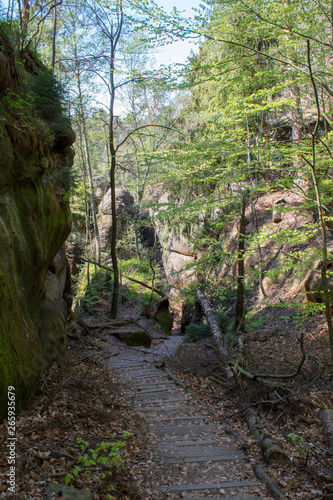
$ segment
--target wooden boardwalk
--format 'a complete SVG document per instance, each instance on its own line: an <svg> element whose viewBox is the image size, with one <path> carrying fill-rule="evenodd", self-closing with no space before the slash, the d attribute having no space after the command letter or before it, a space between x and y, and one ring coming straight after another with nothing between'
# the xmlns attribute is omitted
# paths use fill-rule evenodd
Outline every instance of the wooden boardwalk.
<svg viewBox="0 0 333 500"><path fill-rule="evenodd" d="M253 465L249 459L233 440L208 412L183 389L175 385L162 370L155 368L153 364L136 360L133 355L131 359L114 361L111 367L121 374L121 378L132 393L134 410L146 420L153 439L152 449L154 474L153 475L153 486L147 487L147 499L175 499L200 500L205 498L213 500L228 499L238 500L271 499L264 486L258 482L253 473Z"/></svg>

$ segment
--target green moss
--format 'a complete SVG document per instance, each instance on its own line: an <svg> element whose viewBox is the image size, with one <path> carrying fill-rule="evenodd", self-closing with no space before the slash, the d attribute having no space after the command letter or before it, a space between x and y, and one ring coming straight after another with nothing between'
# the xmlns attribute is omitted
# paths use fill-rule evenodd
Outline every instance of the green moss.
<svg viewBox="0 0 333 500"><path fill-rule="evenodd" d="M17 72L11 71L12 75L18 74L10 84L15 96L8 94L6 106L0 104L0 418L6 418L7 402L7 386L14 386L16 391L16 401L18 411L24 406L35 389L39 374L47 368L47 360L44 355L40 336L41 314L45 293L45 283L48 267L69 233L71 225L71 217L68 205L63 198L63 188L57 181L55 173L57 169L68 169L68 147L72 141L72 136L67 130L63 133L66 149L59 138L56 152L49 124L31 116L26 112L30 105L27 100L27 89L24 82L30 80L26 71L27 65L17 68ZM55 342L55 352L64 351L63 320L61 310L58 317L46 318L50 329L57 332L50 340L49 344L43 342L47 350ZM0 25L0 43L4 48L4 53L12 66L14 59L10 42L5 40ZM33 64L33 71L41 69L41 65L38 61L34 62L30 54L29 64Z"/></svg>

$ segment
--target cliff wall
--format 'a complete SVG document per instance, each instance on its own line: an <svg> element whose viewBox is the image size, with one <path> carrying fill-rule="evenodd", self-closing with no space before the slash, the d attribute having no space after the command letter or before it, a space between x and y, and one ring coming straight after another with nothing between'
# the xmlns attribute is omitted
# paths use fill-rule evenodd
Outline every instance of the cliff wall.
<svg viewBox="0 0 333 500"><path fill-rule="evenodd" d="M69 185L69 168L72 164L74 155L71 145L75 138L67 120L62 116L61 101L57 96L55 79L30 51L18 53L0 26L0 418L6 417L7 395L7 386L15 386L17 409L21 409L34 390L38 377L65 350L64 322L66 314L58 315L54 308L50 307L46 281L50 282L50 275L56 275L52 263L70 231L71 217L68 201ZM48 81L52 89L44 88Z"/></svg>

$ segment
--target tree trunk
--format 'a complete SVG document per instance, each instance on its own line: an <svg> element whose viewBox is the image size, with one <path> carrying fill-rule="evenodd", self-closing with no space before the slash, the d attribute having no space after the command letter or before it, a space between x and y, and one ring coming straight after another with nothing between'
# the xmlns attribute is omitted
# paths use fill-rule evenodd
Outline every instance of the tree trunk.
<svg viewBox="0 0 333 500"><path fill-rule="evenodd" d="M323 435L324 441L332 451L333 449L333 410L328 408L323 410L322 410L320 414L320 419L322 423L323 427Z"/></svg>
<svg viewBox="0 0 333 500"><path fill-rule="evenodd" d="M247 198L247 194L243 192L242 203L242 208L241 215L239 223L239 232L238 255L238 266L237 291L235 311L235 322L234 327L235 331L239 331L243 328L244 318L244 306L245 284L244 282L245 278L244 257L245 251L245 230L247 221L246 220L245 214Z"/></svg>
<svg viewBox="0 0 333 500"><path fill-rule="evenodd" d="M316 200L319 218L320 229L322 236L322 264L321 273L323 290L324 294L325 312L328 329L329 338L332 358L333 358L333 330L329 287L327 275L328 262L327 247L327 238L326 223L322 206L317 173L316 152L316 135L318 130L320 117L320 107L318 94L312 71L310 52L310 41L307 39L307 58L309 73L315 97L317 113L317 117L315 127L311 134L312 157L312 161L310 162L303 157L310 167L316 196Z"/></svg>
<svg viewBox="0 0 333 500"><path fill-rule="evenodd" d="M110 81L110 102L109 109L110 113L109 122L109 142L111 161L110 169L109 173L110 179L111 205L111 216L112 220L111 239L111 255L114 277L112 301L110 315L111 318L116 319L118 310L119 288L119 274L116 244L117 246L117 224L116 201L116 181L115 177L116 169L116 153L114 133L114 109L115 95L114 72L115 45L112 38L111 47Z"/></svg>
<svg viewBox="0 0 333 500"><path fill-rule="evenodd" d="M269 474L265 472L263 468L260 464L256 464L254 467L254 471L257 478L266 483L268 488L270 491L272 495L275 500L285 500L285 496L284 495L276 483Z"/></svg>
<svg viewBox="0 0 333 500"><path fill-rule="evenodd" d="M256 412L252 408L248 408L244 413L244 417L250 431L255 438L262 451L265 460L269 465L274 464L284 464L289 462L289 458L284 451L281 446L274 438L267 434L262 432L260 424L258 422L258 416Z"/></svg>
<svg viewBox="0 0 333 500"><path fill-rule="evenodd" d="M81 81L77 51L76 42L74 37L75 65L76 63L76 75L78 90L78 99L80 123L82 124L81 135L81 141L82 156L85 160L85 163L87 167L88 178L90 191L90 203L93 226L96 248L96 254L98 263L100 263L100 246L97 219L97 212L95 204L95 192L93 182L93 177L87 131L86 126L86 120L81 85Z"/></svg>
<svg viewBox="0 0 333 500"><path fill-rule="evenodd" d="M203 311L206 317L216 345L219 352L224 356L228 357L228 352L226 348L224 340L224 336L214 315L211 305L208 300L205 296L204 293L197 289L197 296Z"/></svg>
<svg viewBox="0 0 333 500"><path fill-rule="evenodd" d="M52 62L51 64L53 69L55 68L56 54L56 47L57 27L57 0L54 0L53 19L53 24L52 43Z"/></svg>

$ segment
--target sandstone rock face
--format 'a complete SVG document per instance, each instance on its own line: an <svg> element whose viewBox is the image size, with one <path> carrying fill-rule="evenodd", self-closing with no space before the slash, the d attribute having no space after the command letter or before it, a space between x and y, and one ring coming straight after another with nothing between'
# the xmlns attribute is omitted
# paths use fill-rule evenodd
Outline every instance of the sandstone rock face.
<svg viewBox="0 0 333 500"><path fill-rule="evenodd" d="M99 205L98 216L98 229L99 233L101 250L106 252L110 247L110 242L112 222L111 211L111 191L109 188ZM126 227L126 219L134 217L134 197L126 190L119 188L116 191L116 205L118 220L118 231L120 232Z"/></svg>
<svg viewBox="0 0 333 500"><path fill-rule="evenodd" d="M324 304L324 297L322 279L320 271L321 270L322 261L316 261L313 266L315 270L310 272L307 278L304 283L304 289L307 301L310 302L320 304ZM328 271L330 274L328 278L329 294L331 305L333 302L333 278L331 274L333 270L333 263L328 263ZM332 249L329 250L332 251Z"/></svg>
<svg viewBox="0 0 333 500"><path fill-rule="evenodd" d="M45 298L41 310L41 321L40 336L42 347L43 357L47 364L50 364L65 353L66 337L64 326L66 324L68 313L68 305L65 299L65 295L70 279L64 247L61 247L53 260L49 269L47 272L45 285L46 291Z"/></svg>
<svg viewBox="0 0 333 500"><path fill-rule="evenodd" d="M0 27L1 67L5 68L5 77L9 65L11 80L1 79L1 85L6 85L14 94L0 93L0 124L0 418L5 418L8 386L15 386L17 411L23 406L35 388L38 377L64 349L64 341L60 326L65 316L65 308L60 295L65 280L63 270L58 273L60 256L56 257L70 231L71 225L71 216L68 202L69 176L68 172L73 160L71 145L75 137L65 120L57 123L57 130L51 131L55 124L38 118L31 108L25 108L26 82L45 69L37 60L33 62L33 74L28 74L21 65L17 71L13 66L14 57L10 44ZM57 318L56 332L51 339L52 349L47 347L52 329L51 318L47 311ZM55 274L49 270L54 259ZM14 105L19 98L20 106Z"/></svg>
<svg viewBox="0 0 333 500"><path fill-rule="evenodd" d="M151 338L146 331L138 326L134 325L130 325L125 327L118 331L115 335L118 339L125 343L129 346L141 346L149 348L151 344Z"/></svg>
<svg viewBox="0 0 333 500"><path fill-rule="evenodd" d="M172 331L173 325L173 318L169 308L169 301L166 297L158 303L154 312L154 318L157 322L160 328L166 335L170 335Z"/></svg>
<svg viewBox="0 0 333 500"><path fill-rule="evenodd" d="M162 248L162 262L166 277L170 284L180 288L185 284L186 284L193 280L192 273L191 271L183 270L188 264L192 264L196 258L193 246L182 232L172 228L166 228L164 224L156 219L155 224L155 230L157 238ZM168 203L169 193L161 189L156 188L153 193L156 203L160 204L162 208L156 211L151 211L151 215L157 216L159 212L163 210L163 204Z"/></svg>

